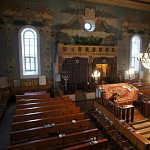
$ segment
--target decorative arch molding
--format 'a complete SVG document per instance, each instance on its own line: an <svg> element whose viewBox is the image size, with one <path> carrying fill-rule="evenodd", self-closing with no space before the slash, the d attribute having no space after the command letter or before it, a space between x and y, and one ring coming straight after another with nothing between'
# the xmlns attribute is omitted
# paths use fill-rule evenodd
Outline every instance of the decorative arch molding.
<svg viewBox="0 0 150 150"><path fill-rule="evenodd" d="M122 25L123 31L126 31L130 33L132 32L136 33L140 31L140 33L142 33L141 30L142 32L143 30L143 34L147 33L146 34L150 31L150 24L143 22L139 20L135 20L134 17L135 16L133 16L129 15L131 16L126 16L122 21Z"/></svg>
<svg viewBox="0 0 150 150"><path fill-rule="evenodd" d="M121 58L122 58L121 61L121 69L128 70L130 66L130 42L131 38L135 35L139 35L142 39L143 42L142 45L141 49L146 49L146 45L148 45L150 37L150 24L142 21L140 20L134 19L136 18L132 15L130 15L126 16L121 22L122 30L123 31L122 34L122 41L123 41L122 45L122 49L120 50Z"/></svg>
<svg viewBox="0 0 150 150"><path fill-rule="evenodd" d="M120 26L119 28L118 26L119 22L118 22L117 18L110 13L111 12L101 11L97 10L93 8L86 7L83 9L69 9L61 11L62 13L66 13L72 16L71 17L71 18L68 22L60 24L57 24L53 26L52 27L53 32L56 34L60 44L60 42L67 44L76 44L103 45L113 45L117 43L117 39L121 34ZM66 43L66 39L63 37L59 38L59 33L67 34L69 38L69 39ZM87 23L87 22L91 25L91 29L89 30L85 29L85 23ZM113 23L110 23L110 20L113 20ZM112 37L113 35L113 38L110 39L110 35Z"/></svg>
<svg viewBox="0 0 150 150"><path fill-rule="evenodd" d="M45 39L42 47L41 48L43 52L44 50L43 56L44 54L43 59L45 60L42 60L44 65L43 68L43 74L46 75L48 83L51 83L52 78L52 74L51 61L52 61L51 56L51 44L50 46L51 40L51 28L53 16L54 15L53 13L48 7L42 0L29 0L25 1L21 0L15 0L13 1L7 0L1 5L0 10L1 14L0 19L3 25L2 27L4 28L6 37L6 43L7 57L8 77L8 81L10 86L13 86L13 80L18 78L19 71L18 73L16 69L17 62L16 61L16 57L14 53L16 50L16 43L14 43L14 35L18 34L20 28L26 25L31 25L36 27L39 31L40 35L42 35Z"/></svg>
<svg viewBox="0 0 150 150"><path fill-rule="evenodd" d="M2 18L4 22L9 20L5 20L5 18L9 18L13 20L13 22L16 21L25 21L26 24L30 24L34 22L40 22L44 23L48 21L51 21L53 17L53 12L49 10L47 6L40 0L32 0L34 1L29 0L25 1L21 0L10 1L6 0L2 6L1 9Z"/></svg>

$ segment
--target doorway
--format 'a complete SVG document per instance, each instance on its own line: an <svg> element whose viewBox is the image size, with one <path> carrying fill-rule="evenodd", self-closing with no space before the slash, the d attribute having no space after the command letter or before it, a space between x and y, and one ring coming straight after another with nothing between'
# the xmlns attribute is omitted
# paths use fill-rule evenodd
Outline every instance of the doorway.
<svg viewBox="0 0 150 150"><path fill-rule="evenodd" d="M117 63L116 58L98 57L100 58L94 58L93 61L93 71L96 70L100 72L101 73L100 78L100 82L105 81L103 82L110 83L114 83L116 79L117 71Z"/></svg>
<svg viewBox="0 0 150 150"><path fill-rule="evenodd" d="M100 71L100 82L103 81L107 83L111 82L110 81L111 68L111 64L96 64L96 69L99 73Z"/></svg>

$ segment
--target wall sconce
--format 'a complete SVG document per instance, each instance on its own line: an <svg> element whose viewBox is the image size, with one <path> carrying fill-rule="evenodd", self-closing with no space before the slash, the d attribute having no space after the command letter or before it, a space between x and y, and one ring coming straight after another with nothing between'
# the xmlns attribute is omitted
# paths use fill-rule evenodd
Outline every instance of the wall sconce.
<svg viewBox="0 0 150 150"><path fill-rule="evenodd" d="M100 76L100 71L99 73L96 69L96 72L95 70L93 74L92 72L92 76L95 80L95 83L98 83L98 79Z"/></svg>
<svg viewBox="0 0 150 150"><path fill-rule="evenodd" d="M131 80L131 75L134 74L134 71L131 67L128 72L127 70L126 73L129 77L129 80Z"/></svg>

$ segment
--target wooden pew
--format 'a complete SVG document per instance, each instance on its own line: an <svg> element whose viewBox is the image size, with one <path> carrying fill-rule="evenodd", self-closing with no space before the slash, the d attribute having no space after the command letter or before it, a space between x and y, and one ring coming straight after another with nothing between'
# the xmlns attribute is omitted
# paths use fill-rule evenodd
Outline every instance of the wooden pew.
<svg viewBox="0 0 150 150"><path fill-rule="evenodd" d="M87 142L87 143L80 144L66 148L62 149L63 150L101 150L99 149L103 150L101 149L107 149L108 147L108 140L106 139L99 139L101 140Z"/></svg>
<svg viewBox="0 0 150 150"><path fill-rule="evenodd" d="M85 114L83 113L78 113L74 114L71 114L62 116L58 116L49 118L45 118L32 120L21 122L13 123L12 126L12 130L14 131L26 129L38 127L43 126L46 124L51 124L55 122L56 124L60 123L69 122L73 120L81 120L85 118Z"/></svg>
<svg viewBox="0 0 150 150"><path fill-rule="evenodd" d="M133 134L132 132L129 136L130 141L134 144L141 150L149 150L150 145L150 141L146 139L143 135L139 134L137 134L133 132Z"/></svg>
<svg viewBox="0 0 150 150"><path fill-rule="evenodd" d="M16 109L15 111L15 115L28 114L28 113L41 112L51 110L62 109L69 108L67 107L71 108L76 107L75 104L76 103L71 103L73 102L65 104L62 104L58 105L60 104L48 106L39 107L35 107L22 109Z"/></svg>
<svg viewBox="0 0 150 150"><path fill-rule="evenodd" d="M131 126L135 127L133 128L137 130L145 128L150 127L150 119L149 121L137 124Z"/></svg>
<svg viewBox="0 0 150 150"><path fill-rule="evenodd" d="M83 119L85 120L80 120L75 122L77 123L69 122L58 124L56 124L52 127L48 127L47 123L45 126L33 128L22 130L11 132L10 135L11 143L13 144L25 142L29 141L33 139L35 140L36 139L47 138L45 137L55 136L61 133L66 134L81 131L89 129L90 125L90 119Z"/></svg>
<svg viewBox="0 0 150 150"><path fill-rule="evenodd" d="M150 139L150 133L146 134L143 136L147 139Z"/></svg>
<svg viewBox="0 0 150 150"><path fill-rule="evenodd" d="M144 134L150 133L150 127L146 127L148 128L144 128L137 130L137 132L143 135Z"/></svg>
<svg viewBox="0 0 150 150"><path fill-rule="evenodd" d="M60 136L56 137L48 138L37 140L32 141L24 143L13 145L8 146L7 149L8 150L31 150L48 149L54 149L58 148L61 149L65 147L74 145L75 144L79 144L85 142L91 141L97 139L98 135L98 129L92 129L84 131L68 134L67 134L63 137L60 138Z"/></svg>
<svg viewBox="0 0 150 150"><path fill-rule="evenodd" d="M124 126L119 124L117 120L115 120L114 124L116 125L114 126L118 126L117 127L122 134L124 134L124 136L128 138L128 140L138 147L140 150L148 150L150 143L144 136L138 133L134 132L132 132L124 127Z"/></svg>
<svg viewBox="0 0 150 150"><path fill-rule="evenodd" d="M38 102L23 104L18 104L16 105L16 109L22 109L34 107L48 106L52 105L61 104L73 103L75 103L70 100L72 99L68 100L70 99L66 100L58 100L54 101L42 102Z"/></svg>
<svg viewBox="0 0 150 150"><path fill-rule="evenodd" d="M14 95L16 96L16 100L25 99L39 99L50 98L50 93L42 93L44 94L40 93L42 94L37 94L33 95L35 94L31 95Z"/></svg>
<svg viewBox="0 0 150 150"><path fill-rule="evenodd" d="M131 126L143 123L148 122L150 121L150 119L143 119L145 120L140 120L129 124L133 125Z"/></svg>
<svg viewBox="0 0 150 150"><path fill-rule="evenodd" d="M29 114L17 115L14 116L14 122L20 122L30 120L45 118L53 117L57 116L61 116L69 114L73 114L81 112L80 111L80 107L75 107L71 108L58 110L52 110L40 112L30 113Z"/></svg>
<svg viewBox="0 0 150 150"><path fill-rule="evenodd" d="M69 99L70 100L71 100L69 96L65 96L65 97L54 98L50 98L38 99L23 99L17 100L17 105L20 104L26 104L31 103L44 102L53 102L57 101L58 103L59 100L63 100L64 101Z"/></svg>
<svg viewBox="0 0 150 150"><path fill-rule="evenodd" d="M150 89L150 88L143 88L145 89L140 89L140 93L141 93L147 96L150 96L150 91L149 93Z"/></svg>

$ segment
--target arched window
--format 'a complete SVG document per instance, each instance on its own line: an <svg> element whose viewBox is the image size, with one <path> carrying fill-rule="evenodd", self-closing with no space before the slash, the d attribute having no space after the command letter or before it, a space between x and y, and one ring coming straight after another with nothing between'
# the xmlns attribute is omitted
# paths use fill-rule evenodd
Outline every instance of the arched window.
<svg viewBox="0 0 150 150"><path fill-rule="evenodd" d="M132 68L132 70L139 72L140 71L139 68L139 61L137 60L137 56L139 52L140 54L141 46L141 42L142 44L141 39L139 35L134 35L131 39L131 50L130 57L131 55L130 59L131 57L130 62L130 68Z"/></svg>
<svg viewBox="0 0 150 150"><path fill-rule="evenodd" d="M31 26L25 26L19 30L19 44L20 62L20 77L23 78L34 78L38 77L41 73L40 64L40 44L39 33L37 29Z"/></svg>

